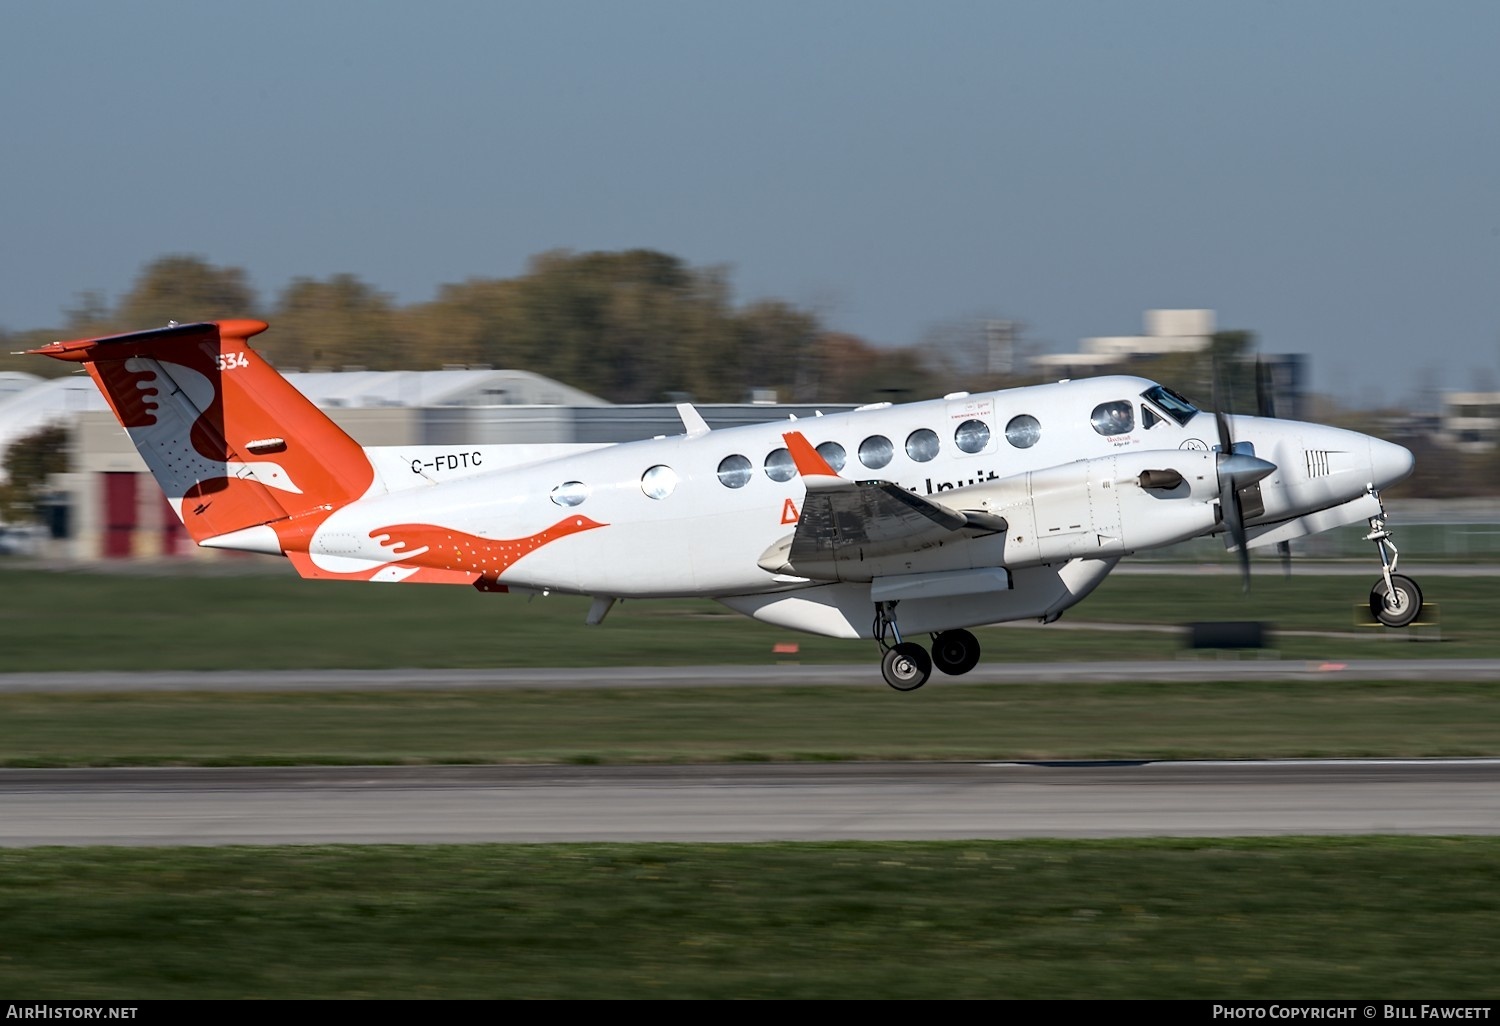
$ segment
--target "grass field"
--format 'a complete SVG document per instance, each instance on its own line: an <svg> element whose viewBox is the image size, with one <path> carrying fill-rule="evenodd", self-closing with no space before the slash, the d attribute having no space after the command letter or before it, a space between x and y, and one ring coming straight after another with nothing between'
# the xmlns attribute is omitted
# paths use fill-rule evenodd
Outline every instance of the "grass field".
<svg viewBox="0 0 1500 1026"><path fill-rule="evenodd" d="M26 694L0 696L0 766L413 764L434 763L699 763L736 761L1130 759L1500 755L1500 690L1487 683L1318 681L1304 682L933 685L902 695L873 680L868 689L839 686L414 692Z"/></svg>
<svg viewBox="0 0 1500 1026"><path fill-rule="evenodd" d="M583 626L588 599L569 596L526 597L480 594L469 588L413 585L382 586L301 580L287 575L193 576L59 573L0 566L0 667L2 671L427 667L442 668L628 665L762 664L777 661L777 643L797 644L797 660L812 663L878 663L873 642L842 641L771 628L706 601L637 601L620 603L600 627ZM1182 650L1186 623L1205 620L1259 620L1271 625L1276 649L1285 658L1500 657L1500 577L1429 577L1424 589L1440 620L1435 643L1414 643L1432 633L1355 626L1355 610L1365 602L1373 577L1261 574L1247 597L1232 572L1176 575L1114 575L1059 622L979 629L987 660L1167 659Z"/></svg>
<svg viewBox="0 0 1500 1026"><path fill-rule="evenodd" d="M0 850L0 993L20 998L722 998L808 999L1059 998L1494 999L1493 952L1500 947L1500 839L1369 837L1255 839L715 845L411 846ZM455 667L775 662L774 644L795 640L802 663L870 661L871 687L282 694L137 693L0 696L0 765L536 762L1500 755L1500 688L1443 681L947 685L899 695L879 683L872 646L775 631L702 602L624 603L601 628L583 627L584 599L483 596L466 589L325 584L264 575L172 577L0 570L0 670ZM1441 609L1441 641L1422 644L1353 624L1369 580L1350 577L1259 577L1248 600L1231 574L1114 576L1061 624L981 630L988 659L1170 658L1191 620L1256 619L1271 623L1283 658L1342 660L1410 656L1500 657L1494 618L1500 580L1438 577L1423 582Z"/></svg>
<svg viewBox="0 0 1500 1026"><path fill-rule="evenodd" d="M750 999L1257 998L1493 1000L1495 951L1500 947L1500 839L1355 838L724 845L371 846L355 847L0 851L0 992L17 999L320 998Z"/></svg>

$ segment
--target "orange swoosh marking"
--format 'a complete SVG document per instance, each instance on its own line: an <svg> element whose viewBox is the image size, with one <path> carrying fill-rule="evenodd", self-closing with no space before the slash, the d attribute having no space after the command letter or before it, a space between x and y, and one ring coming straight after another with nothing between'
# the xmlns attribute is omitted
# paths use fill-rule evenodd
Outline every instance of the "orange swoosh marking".
<svg viewBox="0 0 1500 1026"><path fill-rule="evenodd" d="M587 517L576 516L565 519L534 535L515 539L490 539L431 524L402 524L379 528L370 532L370 538L392 542L392 562L475 573L492 580L526 555L545 545L566 536L606 526ZM424 547L428 550L406 558L405 553L413 553Z"/></svg>

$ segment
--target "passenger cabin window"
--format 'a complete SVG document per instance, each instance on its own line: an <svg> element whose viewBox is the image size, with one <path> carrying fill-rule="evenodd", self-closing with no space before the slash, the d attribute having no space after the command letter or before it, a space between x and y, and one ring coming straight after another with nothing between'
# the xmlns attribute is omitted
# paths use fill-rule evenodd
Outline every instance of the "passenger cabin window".
<svg viewBox="0 0 1500 1026"><path fill-rule="evenodd" d="M1095 431L1104 436L1115 436L1129 433L1134 427L1134 415L1132 402L1124 401L1116 401L1099 404L1092 412L1091 423Z"/></svg>
<svg viewBox="0 0 1500 1026"><path fill-rule="evenodd" d="M674 491L679 479L675 471L664 465L657 465L648 469L642 476L641 485L643 492L650 498L659 500L667 497Z"/></svg>
<svg viewBox="0 0 1500 1026"><path fill-rule="evenodd" d="M796 473L795 463L788 449L780 448L767 455L764 464L764 471L771 480L779 482L789 481Z"/></svg>
<svg viewBox="0 0 1500 1026"><path fill-rule="evenodd" d="M858 451L858 456L861 463L869 469L880 469L886 466L891 462L894 452L894 447L891 440L881 435L873 435L861 442Z"/></svg>
<svg viewBox="0 0 1500 1026"><path fill-rule="evenodd" d="M1013 417L1007 424L1005 430L1006 439L1009 443L1018 448L1029 448L1039 440L1040 434L1040 426L1038 420L1031 415L1024 414Z"/></svg>
<svg viewBox="0 0 1500 1026"><path fill-rule="evenodd" d="M721 483L728 488L737 489L742 487L749 482L753 472L752 463L746 456L735 454L724 458L720 463L717 469L717 476Z"/></svg>
<svg viewBox="0 0 1500 1026"><path fill-rule="evenodd" d="M577 506L586 500L589 494L589 487L584 483L577 481L569 481L555 487L550 494L551 501L560 506L569 507Z"/></svg>
<svg viewBox="0 0 1500 1026"><path fill-rule="evenodd" d="M816 447L816 451L833 470L837 472L843 469L847 459L846 452L842 445L836 442L831 441L820 444Z"/></svg>
<svg viewBox="0 0 1500 1026"><path fill-rule="evenodd" d="M971 454L979 453L988 445L991 435L990 428L983 420L971 419L963 422L955 431L955 443L961 451Z"/></svg>
<svg viewBox="0 0 1500 1026"><path fill-rule="evenodd" d="M937 434L929 429L924 428L913 432L908 436L905 445L906 452L911 459L917 462L928 462L935 458L939 451L940 443Z"/></svg>

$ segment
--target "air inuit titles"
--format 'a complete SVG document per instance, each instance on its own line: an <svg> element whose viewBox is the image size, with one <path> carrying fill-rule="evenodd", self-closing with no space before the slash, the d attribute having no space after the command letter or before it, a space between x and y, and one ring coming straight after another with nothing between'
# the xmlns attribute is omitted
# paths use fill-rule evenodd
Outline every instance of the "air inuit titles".
<svg viewBox="0 0 1500 1026"><path fill-rule="evenodd" d="M1443 1006L1427 1004L1414 1005L1312 1006L1291 1006L1274 1004L1267 1006L1226 1006L1215 1004L1213 1008L1213 1019L1372 1019L1378 1016L1383 1019L1490 1019L1491 1006Z"/></svg>

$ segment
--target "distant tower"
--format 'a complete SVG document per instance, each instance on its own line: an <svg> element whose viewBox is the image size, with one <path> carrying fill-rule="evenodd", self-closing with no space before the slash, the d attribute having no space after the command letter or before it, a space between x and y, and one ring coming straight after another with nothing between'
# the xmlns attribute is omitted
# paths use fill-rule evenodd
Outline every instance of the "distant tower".
<svg viewBox="0 0 1500 1026"><path fill-rule="evenodd" d="M1276 406L1276 414L1280 419L1305 420L1305 406L1307 371L1307 355L1300 353L1268 354L1262 357L1269 370L1271 392Z"/></svg>
<svg viewBox="0 0 1500 1026"><path fill-rule="evenodd" d="M991 320L986 322L985 328L988 350L987 371L990 376L1005 376L1011 374L1014 362L1015 334L1016 329L1015 322L1004 320Z"/></svg>

